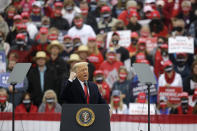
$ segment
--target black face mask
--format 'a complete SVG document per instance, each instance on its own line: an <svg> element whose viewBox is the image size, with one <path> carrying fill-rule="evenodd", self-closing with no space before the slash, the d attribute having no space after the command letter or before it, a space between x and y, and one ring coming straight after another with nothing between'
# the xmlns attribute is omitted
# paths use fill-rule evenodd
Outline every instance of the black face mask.
<svg viewBox="0 0 197 131"><path fill-rule="evenodd" d="M119 41L120 40L112 40L112 43L115 45L117 45Z"/></svg>
<svg viewBox="0 0 197 131"><path fill-rule="evenodd" d="M185 63L185 59L177 59L176 62L177 60L177 64L179 67L183 67L184 66L186 62Z"/></svg>
<svg viewBox="0 0 197 131"><path fill-rule="evenodd" d="M174 26L173 31L177 31L180 32L184 29L182 27L178 26L179 27L175 27Z"/></svg>
<svg viewBox="0 0 197 131"><path fill-rule="evenodd" d="M137 45L138 40L134 38L132 39L131 40L133 45Z"/></svg>
<svg viewBox="0 0 197 131"><path fill-rule="evenodd" d="M96 82L100 84L102 83L104 79L103 78L102 76L99 76L95 78Z"/></svg>
<svg viewBox="0 0 197 131"><path fill-rule="evenodd" d="M160 46L164 43L162 42L157 42L158 47L162 47Z"/></svg>
<svg viewBox="0 0 197 131"><path fill-rule="evenodd" d="M168 52L166 51L161 51L162 56L167 56L168 54Z"/></svg>

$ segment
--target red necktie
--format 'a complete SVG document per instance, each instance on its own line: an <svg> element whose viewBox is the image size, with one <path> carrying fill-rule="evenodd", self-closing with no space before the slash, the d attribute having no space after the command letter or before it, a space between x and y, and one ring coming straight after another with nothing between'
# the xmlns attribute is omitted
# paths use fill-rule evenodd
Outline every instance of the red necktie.
<svg viewBox="0 0 197 131"><path fill-rule="evenodd" d="M87 87L84 83L84 92L87 100L87 104L89 104L89 96Z"/></svg>

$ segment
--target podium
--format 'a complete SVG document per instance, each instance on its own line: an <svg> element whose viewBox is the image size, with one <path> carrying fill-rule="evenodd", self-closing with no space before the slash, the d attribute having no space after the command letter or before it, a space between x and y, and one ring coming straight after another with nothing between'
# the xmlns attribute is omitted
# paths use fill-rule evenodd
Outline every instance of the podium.
<svg viewBox="0 0 197 131"><path fill-rule="evenodd" d="M61 122L60 127L60 131L110 131L110 121L109 108L107 104L63 104L62 109Z"/></svg>

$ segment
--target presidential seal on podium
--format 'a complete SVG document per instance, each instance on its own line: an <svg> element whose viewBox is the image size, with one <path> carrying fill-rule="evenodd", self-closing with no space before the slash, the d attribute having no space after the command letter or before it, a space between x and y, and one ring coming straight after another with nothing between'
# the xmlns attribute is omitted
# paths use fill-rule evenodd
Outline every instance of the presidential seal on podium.
<svg viewBox="0 0 197 131"><path fill-rule="evenodd" d="M95 115L93 111L89 108L83 108L79 109L79 110L76 115L76 120L79 125L84 127L88 127L92 125L94 123L95 119Z"/></svg>

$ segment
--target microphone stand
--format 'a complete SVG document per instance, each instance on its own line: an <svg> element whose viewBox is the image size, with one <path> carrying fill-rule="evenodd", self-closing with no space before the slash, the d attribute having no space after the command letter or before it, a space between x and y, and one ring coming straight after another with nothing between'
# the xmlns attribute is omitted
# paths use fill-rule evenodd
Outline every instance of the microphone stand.
<svg viewBox="0 0 197 131"><path fill-rule="evenodd" d="M13 85L12 99L12 131L15 131L15 108L14 110L15 106L15 85L18 83L11 83L12 87Z"/></svg>

